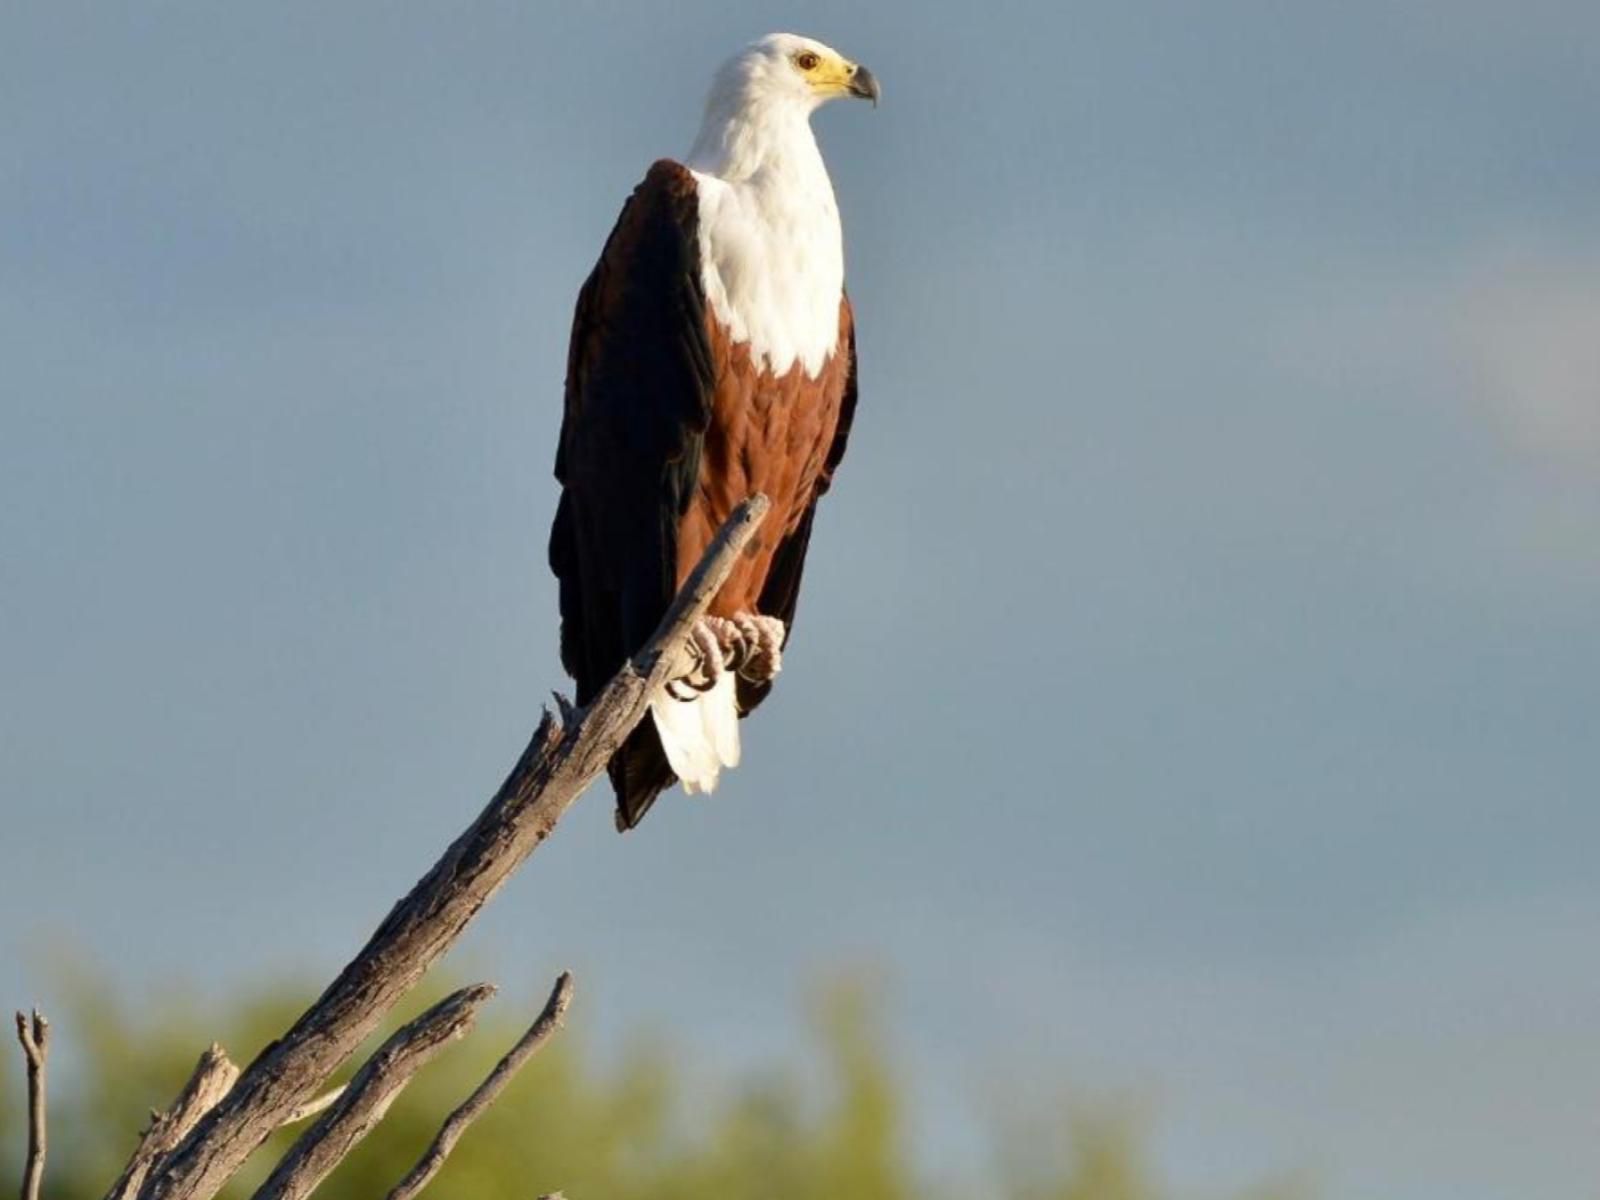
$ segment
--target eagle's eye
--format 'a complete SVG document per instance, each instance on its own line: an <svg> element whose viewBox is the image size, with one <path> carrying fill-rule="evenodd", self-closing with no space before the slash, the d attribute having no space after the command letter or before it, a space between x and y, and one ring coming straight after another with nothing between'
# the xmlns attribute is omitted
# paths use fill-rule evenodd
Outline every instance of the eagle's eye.
<svg viewBox="0 0 1600 1200"><path fill-rule="evenodd" d="M805 72L809 72L817 68L820 64L820 57L817 53L810 51L804 51L796 55L795 62L798 68Z"/></svg>

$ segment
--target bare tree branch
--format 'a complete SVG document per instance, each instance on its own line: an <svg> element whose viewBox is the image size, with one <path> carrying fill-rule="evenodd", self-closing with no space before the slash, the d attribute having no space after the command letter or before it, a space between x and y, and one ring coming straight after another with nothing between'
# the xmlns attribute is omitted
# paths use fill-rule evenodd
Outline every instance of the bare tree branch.
<svg viewBox="0 0 1600 1200"><path fill-rule="evenodd" d="M108 1200L131 1200L138 1192L152 1166L168 1153L231 1088L239 1075L239 1068L229 1059L221 1046L214 1042L200 1057L192 1074L172 1106L164 1113L152 1112L152 1119L132 1157L108 1195Z"/></svg>
<svg viewBox="0 0 1600 1200"><path fill-rule="evenodd" d="M129 1200L137 1194L151 1166L172 1149L235 1083L240 1069L229 1059L221 1046L214 1043L200 1058L193 1073L171 1108L165 1113L153 1111L151 1120L134 1154L109 1194L109 1200ZM334 1103L346 1088L342 1085L294 1109L285 1121L286 1125L300 1122L323 1111Z"/></svg>
<svg viewBox="0 0 1600 1200"><path fill-rule="evenodd" d="M550 996L536 1021L466 1100L452 1112L421 1159L389 1194L386 1200L410 1200L423 1190L441 1168L468 1126L492 1105L513 1077L561 1025L572 997L573 983L570 972L563 972L558 978Z"/></svg>
<svg viewBox="0 0 1600 1200"><path fill-rule="evenodd" d="M564 727L546 713L526 750L487 807L378 927L367 944L284 1036L267 1047L228 1093L148 1176L140 1195L146 1200L211 1200L249 1155L354 1052L394 1005L451 946L482 907L548 835L569 806L602 771L611 755L646 713L652 697L682 660L682 647L768 511L767 498L759 495L747 499L730 516L673 602L649 644L614 677L574 723Z"/></svg>
<svg viewBox="0 0 1600 1200"><path fill-rule="evenodd" d="M19 1011L15 1014L17 1037L25 1055L28 1099L28 1141L20 1194L22 1200L38 1200L47 1149L47 1065L50 1029L49 1022L36 1007L29 1015Z"/></svg>
<svg viewBox="0 0 1600 1200"><path fill-rule="evenodd" d="M479 1008L496 992L491 984L479 984L456 991L393 1034L360 1070L334 1105L297 1140L252 1200L305 1200L335 1166L384 1118L388 1108L417 1072L448 1044L471 1030Z"/></svg>

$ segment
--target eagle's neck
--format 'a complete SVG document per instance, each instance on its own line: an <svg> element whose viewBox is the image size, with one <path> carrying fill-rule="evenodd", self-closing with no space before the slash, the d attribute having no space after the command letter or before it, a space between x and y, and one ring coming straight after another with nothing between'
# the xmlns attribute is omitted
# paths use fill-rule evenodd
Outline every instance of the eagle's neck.
<svg viewBox="0 0 1600 1200"><path fill-rule="evenodd" d="M810 109L788 97L762 99L735 91L717 89L708 100L704 117L688 160L688 166L731 182L745 181L765 172L814 171L826 179L826 171L809 122Z"/></svg>
<svg viewBox="0 0 1600 1200"><path fill-rule="evenodd" d="M775 374L782 374L798 362L809 375L816 375L837 346L843 278L842 234L832 185L809 122L809 109L786 98L765 104L742 96L723 102L714 94L687 164L697 175L703 284L715 316L728 327L734 342L749 342L751 354Z"/></svg>

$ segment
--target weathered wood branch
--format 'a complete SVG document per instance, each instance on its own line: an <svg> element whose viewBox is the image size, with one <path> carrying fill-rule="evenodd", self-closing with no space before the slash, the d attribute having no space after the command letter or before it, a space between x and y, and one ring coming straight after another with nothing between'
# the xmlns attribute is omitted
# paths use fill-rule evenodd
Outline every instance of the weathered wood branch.
<svg viewBox="0 0 1600 1200"><path fill-rule="evenodd" d="M427 1150L412 1169L388 1194L387 1200L412 1200L435 1176L467 1128L493 1104L508 1083L561 1025L572 997L573 986L571 973L563 972L559 977L545 1006L533 1024L467 1099L451 1113Z"/></svg>
<svg viewBox="0 0 1600 1200"><path fill-rule="evenodd" d="M684 640L719 590L768 511L768 501L758 494L745 501L730 516L673 602L649 644L613 678L589 706L564 726L547 712L513 770L479 816L388 915L365 946L284 1036L267 1047L217 1103L146 1176L140 1200L211 1200L250 1154L350 1056L403 996L457 940L473 917L549 834L570 805L603 770L609 758L646 713L652 696L684 662Z"/></svg>
<svg viewBox="0 0 1600 1200"><path fill-rule="evenodd" d="M50 1024L36 1007L30 1015L19 1011L15 1015L17 1036L25 1056L28 1103L28 1139L20 1195L22 1200L38 1200L47 1149L47 1062L49 1050Z"/></svg>
<svg viewBox="0 0 1600 1200"><path fill-rule="evenodd" d="M108 1200L130 1200L137 1195L152 1166L168 1153L231 1088L239 1076L239 1069L228 1057L220 1045L213 1043L200 1057L194 1070L172 1107L164 1113L155 1112L132 1157L108 1195Z"/></svg>
<svg viewBox="0 0 1600 1200"><path fill-rule="evenodd" d="M239 1068L230 1060L221 1046L214 1043L201 1056L193 1072L171 1108L165 1112L152 1111L150 1124L142 1135L134 1154L108 1195L108 1200L134 1200L151 1167L170 1151L231 1088L239 1075ZM346 1089L341 1085L291 1110L285 1121L286 1125L306 1120L330 1107Z"/></svg>
<svg viewBox="0 0 1600 1200"><path fill-rule="evenodd" d="M255 1194L253 1200L305 1200L334 1168L378 1124L412 1077L450 1042L469 1033L480 1007L496 992L492 985L478 984L455 992L391 1035L361 1069L335 1103L294 1145Z"/></svg>

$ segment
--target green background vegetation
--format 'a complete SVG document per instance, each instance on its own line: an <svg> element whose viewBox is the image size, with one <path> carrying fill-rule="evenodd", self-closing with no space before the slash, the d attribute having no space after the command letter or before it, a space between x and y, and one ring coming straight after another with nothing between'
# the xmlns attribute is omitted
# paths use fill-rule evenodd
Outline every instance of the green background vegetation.
<svg viewBox="0 0 1600 1200"><path fill-rule="evenodd" d="M572 1200L908 1200L912 1197L996 1196L1016 1200L1155 1200L1173 1194L1157 1182L1142 1145L1143 1117L1116 1105L1091 1110L1063 1103L1048 1117L996 1118L994 1162L979 1180L930 1180L914 1160L901 1120L908 1100L892 1063L886 1026L868 983L844 979L818 991L810 1006L812 1058L709 1082L684 1066L683 1048L642 1036L612 1062L601 1064L586 1048L581 1015L543 1049L464 1139L425 1194L434 1198L532 1197L559 1188ZM154 1017L134 1019L101 983L85 977L72 989L74 1004L54 1018L51 1148L45 1191L50 1200L90 1200L101 1195L130 1152L148 1109L165 1106L181 1087L203 1045L214 1034L240 1064L292 1021L311 993L274 985L207 1009L180 1000L153 1006ZM475 1032L422 1071L380 1127L322 1187L326 1197L381 1198L414 1162L446 1114L474 1087L526 1024L502 1001L492 1004ZM23 1077L17 1052L0 1103L0 1162L8 1179L21 1169ZM299 1129L281 1132L224 1194L248 1197ZM1250 1200L1308 1195L1297 1180L1252 1189ZM385 1027L385 1033L445 992L441 985L409 1004ZM82 1068L63 1072L61 1062L70 1055Z"/></svg>

